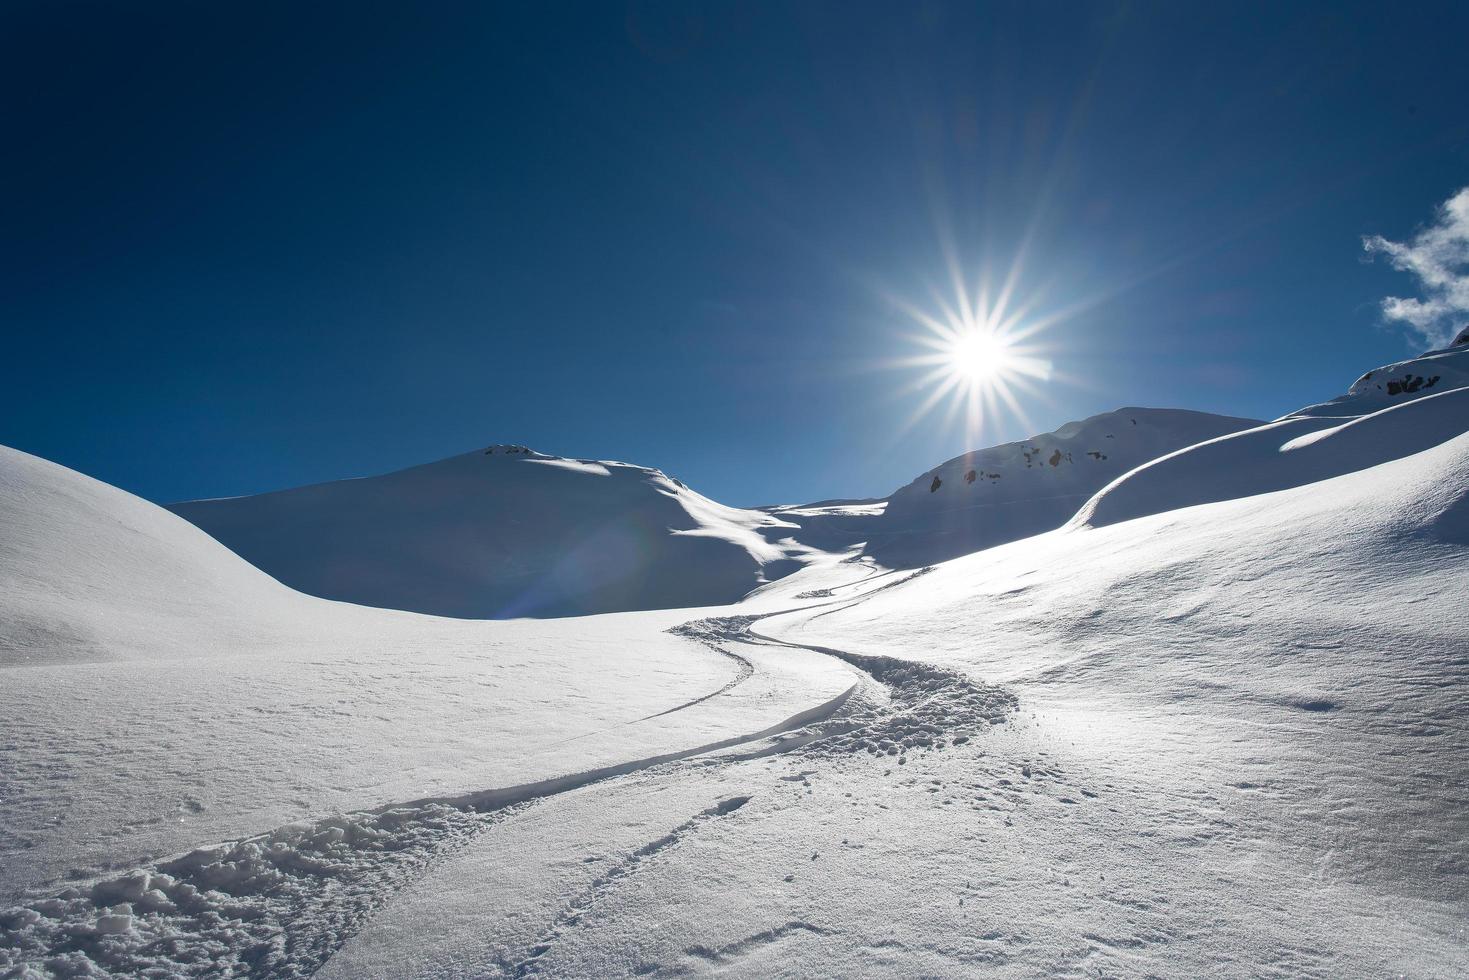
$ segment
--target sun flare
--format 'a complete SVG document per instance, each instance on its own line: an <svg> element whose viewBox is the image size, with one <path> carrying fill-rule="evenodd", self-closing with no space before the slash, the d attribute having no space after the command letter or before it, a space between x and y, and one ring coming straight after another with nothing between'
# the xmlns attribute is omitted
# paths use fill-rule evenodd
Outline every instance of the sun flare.
<svg viewBox="0 0 1469 980"><path fill-rule="evenodd" d="M948 352L950 360L949 367L952 373L970 382L983 383L1006 376L1014 367L1010 345L1006 339L994 333L981 330L974 330L955 337Z"/></svg>
<svg viewBox="0 0 1469 980"><path fill-rule="evenodd" d="M937 311L929 312L889 295L895 306L910 317L920 329L906 336L918 351L890 363L896 367L921 370L908 390L924 393L905 429L946 403L946 424L960 423L966 440L976 440L1008 416L1029 427L1024 403L1047 399L1047 393L1057 378L1049 355L1050 347L1038 336L1067 316L1066 312L1040 313L1041 295L1032 295L1018 301L1013 294L1017 273L1013 270L1003 288L994 292L982 283L978 289L968 290L955 270L953 299L934 294Z"/></svg>

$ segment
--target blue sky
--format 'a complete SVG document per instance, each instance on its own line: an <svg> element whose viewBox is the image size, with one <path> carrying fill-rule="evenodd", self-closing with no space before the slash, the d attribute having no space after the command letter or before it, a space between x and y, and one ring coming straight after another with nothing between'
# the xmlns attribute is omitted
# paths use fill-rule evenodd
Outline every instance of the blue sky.
<svg viewBox="0 0 1469 980"><path fill-rule="evenodd" d="M1073 311L1040 334L1057 376L984 425L983 443L1020 437L1121 405L1174 406L1267 418L1336 394L1366 369L1413 352L1414 342L1381 322L1381 299L1414 291L1409 277L1363 254L1364 234L1404 240L1469 179L1468 10L1463 4L1126 4L493 4L61 3L8 4L0 54L6 126L0 439L159 501L238 494L395 469L499 441L657 466L733 505L888 493L974 438L936 412L914 422L916 373L890 364L914 352L904 302L936 313L953 258L969 277L1003 278L1020 257L1016 289L1039 317Z"/></svg>

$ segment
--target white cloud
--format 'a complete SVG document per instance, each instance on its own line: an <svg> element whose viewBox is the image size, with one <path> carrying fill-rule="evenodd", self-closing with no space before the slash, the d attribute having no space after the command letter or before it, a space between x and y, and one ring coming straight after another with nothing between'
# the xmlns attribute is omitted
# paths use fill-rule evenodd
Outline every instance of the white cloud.
<svg viewBox="0 0 1469 980"><path fill-rule="evenodd" d="M1369 254L1384 254L1396 269L1411 273L1420 281L1421 298L1386 297L1380 307L1387 320L1402 323L1411 335L1432 348L1445 347L1469 321L1469 186L1460 190L1437 209L1436 221L1420 230L1407 242L1392 242L1380 236L1363 237L1363 247Z"/></svg>

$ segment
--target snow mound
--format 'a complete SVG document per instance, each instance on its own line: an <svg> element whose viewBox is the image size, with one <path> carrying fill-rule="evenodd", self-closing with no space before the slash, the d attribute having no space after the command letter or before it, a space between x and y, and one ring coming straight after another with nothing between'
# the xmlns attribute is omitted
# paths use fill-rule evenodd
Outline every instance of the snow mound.
<svg viewBox="0 0 1469 980"><path fill-rule="evenodd" d="M1180 448L1258 425L1257 421L1183 410L1124 408L1065 425L1050 433L965 454L945 462L892 494L884 511L871 521L867 552L886 566L911 567L948 559L1049 530L1064 524L1091 495L1134 467Z"/></svg>
<svg viewBox="0 0 1469 980"><path fill-rule="evenodd" d="M267 618L295 598L288 590L260 573L193 525L131 494L29 454L0 445L0 578L4 615L0 617L0 665L110 660L136 653L156 654L183 633L195 641L177 650L188 656L209 651L211 640L226 641L241 614ZM173 626L188 623L186 631Z"/></svg>
<svg viewBox="0 0 1469 980"><path fill-rule="evenodd" d="M1293 488L1402 459L1447 442L1469 429L1469 349L1437 352L1369 372L1338 399L1303 409L1273 422L1202 443L1149 462L1106 487L1077 512L1071 525L1096 527L1181 508Z"/></svg>
<svg viewBox="0 0 1469 980"><path fill-rule="evenodd" d="M310 594L359 604L465 618L551 617L643 609L691 607L736 601L761 584L796 570L810 550L789 539L797 527L768 514L722 506L657 470L611 461L564 459L515 445L496 446L377 477L328 483L255 496L179 503L170 508L285 584Z"/></svg>
<svg viewBox="0 0 1469 980"><path fill-rule="evenodd" d="M54 976L309 976L337 947L342 918L367 915L372 901L422 868L435 854L468 838L494 818L438 803L333 817L314 824L293 824L257 838L195 850L151 868L134 870L84 886L69 888L56 897L0 911L0 966L20 971L41 963Z"/></svg>

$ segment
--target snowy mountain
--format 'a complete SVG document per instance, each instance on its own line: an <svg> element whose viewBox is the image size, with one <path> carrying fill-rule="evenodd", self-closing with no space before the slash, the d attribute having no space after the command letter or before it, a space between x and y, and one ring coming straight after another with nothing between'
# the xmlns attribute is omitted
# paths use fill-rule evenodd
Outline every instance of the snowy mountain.
<svg viewBox="0 0 1469 980"><path fill-rule="evenodd" d="M870 523L866 552L885 565L911 567L929 564L1049 530L1064 524L1091 495L1131 469L1176 450L1260 424L1250 420L1175 409L1125 408L1064 425L1054 432L961 455L938 466L892 494L882 515Z"/></svg>
<svg viewBox="0 0 1469 980"><path fill-rule="evenodd" d="M558 556L524 576L570 605L601 595L596 576L564 579L547 569L582 563L607 528L649 528L630 551L661 589L678 569L700 588L759 589L731 606L505 622L448 619L319 599L285 588L176 515L52 463L0 449L0 907L0 976L812 976L1464 976L1469 969L1469 769L1469 606L1469 349L1454 349L1373 371L1341 398L1268 423L1129 409L947 463L887 501L833 501L754 512L719 507L654 471L501 449L377 478L189 507L226 516L314 574L414 591L420 584L368 573L407 553L457 601L511 593L515 575L479 568L481 593L458 584L495 533ZM911 571L879 559L881 550L940 548L957 527L990 548ZM1008 510L1050 529L1002 544L967 514ZM861 554L846 544L891 519L893 533ZM598 515L568 530L554 523L584 506Z"/></svg>
<svg viewBox="0 0 1469 980"><path fill-rule="evenodd" d="M707 622L723 636L820 652L864 667L908 724L854 722L868 738L867 766L820 739L772 771L765 760L700 770L668 781L610 787L593 802L563 801L444 862L337 953L324 977L423 977L490 962L492 975L684 974L898 976L1463 976L1469 964L1463 924L1469 905L1468 659L1469 423L1442 379L1432 391L1331 420L1313 442L1279 421L1215 438L1124 474L1090 500L1086 519L911 573L832 556L762 589L734 615ZM977 719L956 677L1014 694L1018 711ZM819 520L859 521L864 503L810 507ZM515 847L550 838L589 843L539 856ZM505 900L494 935L478 927L488 906ZM1142 500L1157 512L1127 520L1122 504ZM1222 487L1210 503L1180 491ZM548 867L566 884L538 891ZM548 928L517 929L557 909ZM566 871L581 854L597 871ZM650 817L664 807L693 816ZM606 841L622 857L603 863Z"/></svg>
<svg viewBox="0 0 1469 980"><path fill-rule="evenodd" d="M518 446L499 445L386 475L317 485L255 496L186 502L169 507L281 582L309 594L367 605L470 618L545 617L640 609L704 606L736 601L758 585L792 572L811 550L788 540L795 526L766 514L719 505L657 470L615 462L559 458Z"/></svg>
<svg viewBox="0 0 1469 980"><path fill-rule="evenodd" d="M1355 417L1389 406L1403 403L1451 389L1469 385L1469 327L1447 348L1427 352L1417 357L1383 366L1367 372L1354 383L1345 394L1325 403L1306 407L1289 416Z"/></svg>

